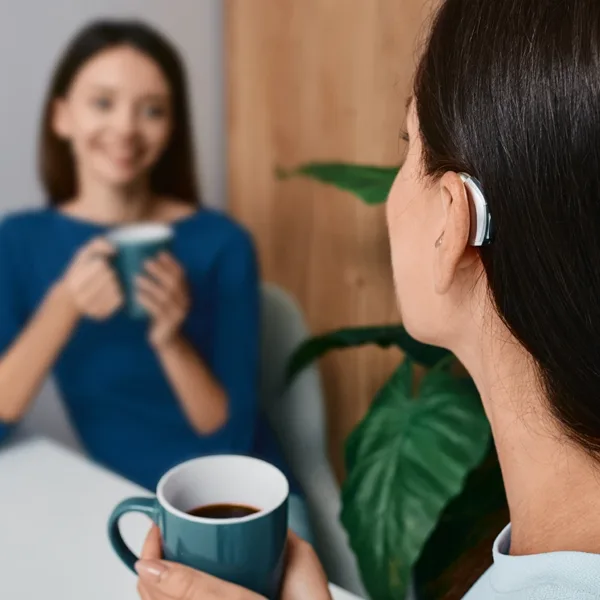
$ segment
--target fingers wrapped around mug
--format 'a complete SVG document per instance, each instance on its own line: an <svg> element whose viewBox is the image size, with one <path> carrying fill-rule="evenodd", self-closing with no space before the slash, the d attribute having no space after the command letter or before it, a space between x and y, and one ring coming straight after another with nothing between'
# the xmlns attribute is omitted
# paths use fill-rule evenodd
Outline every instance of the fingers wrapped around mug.
<svg viewBox="0 0 600 600"><path fill-rule="evenodd" d="M190 306L190 299L187 283L183 269L169 253L161 253L157 258L146 262L145 267L145 273L136 277L136 290L137 300L147 311L153 320L153 326L150 334L152 343L159 344L164 342L176 333L187 316Z"/></svg>

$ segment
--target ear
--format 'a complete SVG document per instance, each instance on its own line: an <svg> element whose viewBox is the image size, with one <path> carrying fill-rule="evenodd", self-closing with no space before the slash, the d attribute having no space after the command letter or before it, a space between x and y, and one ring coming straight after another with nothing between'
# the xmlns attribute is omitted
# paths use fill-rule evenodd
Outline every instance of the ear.
<svg viewBox="0 0 600 600"><path fill-rule="evenodd" d="M466 188L464 183L458 174L454 172L446 172L440 180L440 190L442 206L445 218L444 227L435 249L434 268L435 289L438 294L445 294L449 290L456 277L459 270L468 264L477 259L477 254L469 244L470 222L470 207Z"/></svg>
<svg viewBox="0 0 600 600"><path fill-rule="evenodd" d="M64 140L69 140L71 136L71 120L68 107L67 102L64 98L59 98L54 100L52 105L51 124L52 130L56 136Z"/></svg>

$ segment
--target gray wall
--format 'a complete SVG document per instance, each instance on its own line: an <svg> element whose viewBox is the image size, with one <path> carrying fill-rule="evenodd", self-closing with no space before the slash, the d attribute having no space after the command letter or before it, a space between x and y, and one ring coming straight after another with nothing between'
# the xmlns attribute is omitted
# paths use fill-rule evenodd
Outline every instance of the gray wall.
<svg viewBox="0 0 600 600"><path fill-rule="evenodd" d="M200 178L206 203L215 207L223 207L226 201L225 152L222 47L222 0L17 0L10 2L4 0L0 16L0 73L3 79L0 94L0 214L12 210L39 205L44 199L36 174L36 148L40 111L53 65L70 36L84 23L95 17L118 16L142 18L156 26L173 40L186 61L189 82ZM79 444L67 421L53 386L47 382L18 433L42 432L75 447Z"/></svg>
<svg viewBox="0 0 600 600"><path fill-rule="evenodd" d="M2 76L2 88L0 92L0 212L39 204L43 198L37 179L36 166L36 144L41 106L53 65L69 37L85 22L95 17L118 16L141 18L156 26L173 40L186 61L192 97L191 101L200 174L204 197L209 205L221 208L225 202L225 150L222 51L222 0L17 0L3 3L0 20L0 72Z"/></svg>

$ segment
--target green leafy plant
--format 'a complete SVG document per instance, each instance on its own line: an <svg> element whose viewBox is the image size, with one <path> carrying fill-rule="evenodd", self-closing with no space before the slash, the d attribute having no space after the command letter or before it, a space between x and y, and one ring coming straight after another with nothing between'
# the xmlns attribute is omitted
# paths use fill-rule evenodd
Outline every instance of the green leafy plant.
<svg viewBox="0 0 600 600"><path fill-rule="evenodd" d="M294 176L302 175L324 183L333 185L343 190L351 192L361 198L365 203L373 205L384 203L398 171L398 167L358 166L341 163L310 163L289 171L278 169L277 173L280 178L284 179Z"/></svg>
<svg viewBox="0 0 600 600"><path fill-rule="evenodd" d="M505 506L503 487L493 448L489 426L473 381L451 368L457 361L450 352L415 341L400 324L335 330L308 340L297 349L288 366L288 380L292 379L306 366L329 351L372 344L382 347L398 347L404 352L405 358L376 396L366 416L349 437L346 447L347 478L342 489L342 520L357 558L365 587L374 600L403 599L412 576L425 596L432 579L441 576L465 549L465 541L476 543L478 536L455 535L458 527L467 532L469 522L480 522L491 511ZM289 171L278 170L279 177L305 176L352 193L371 205L384 203L399 168L325 163L311 163ZM490 502L480 502L486 486L494 495ZM416 385L416 366L426 371Z"/></svg>

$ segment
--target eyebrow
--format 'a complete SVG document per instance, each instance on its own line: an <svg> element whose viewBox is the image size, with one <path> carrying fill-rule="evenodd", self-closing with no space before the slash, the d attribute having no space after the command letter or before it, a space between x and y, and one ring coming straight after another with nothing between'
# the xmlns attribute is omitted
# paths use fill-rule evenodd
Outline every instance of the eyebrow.
<svg viewBox="0 0 600 600"><path fill-rule="evenodd" d="M168 100L170 96L170 92L160 93L153 92L147 94L143 96L143 99L158 100ZM92 84L90 87L97 92L107 92L113 94L119 91L118 89L107 85L99 84Z"/></svg>
<svg viewBox="0 0 600 600"><path fill-rule="evenodd" d="M101 84L92 84L88 86L90 87L89 88L95 91L109 92L114 93L115 89L109 86Z"/></svg>
<svg viewBox="0 0 600 600"><path fill-rule="evenodd" d="M409 95L406 101L405 106L406 110L408 111L413 100L413 94Z"/></svg>

